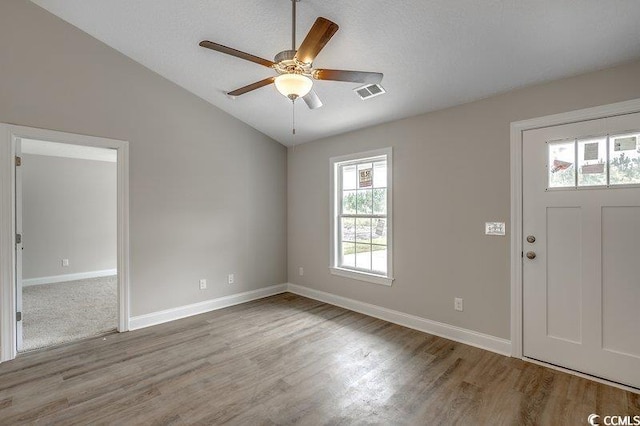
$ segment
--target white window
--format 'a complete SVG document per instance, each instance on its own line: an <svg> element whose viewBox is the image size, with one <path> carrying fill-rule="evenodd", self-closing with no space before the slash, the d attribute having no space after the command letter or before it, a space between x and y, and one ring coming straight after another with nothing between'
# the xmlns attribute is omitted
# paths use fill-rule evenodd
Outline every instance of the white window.
<svg viewBox="0 0 640 426"><path fill-rule="evenodd" d="M331 225L331 273L338 275L379 284L392 285L392 149L390 148L379 150L339 157L331 158L331 186L332 190L331 207L332 216Z"/></svg>

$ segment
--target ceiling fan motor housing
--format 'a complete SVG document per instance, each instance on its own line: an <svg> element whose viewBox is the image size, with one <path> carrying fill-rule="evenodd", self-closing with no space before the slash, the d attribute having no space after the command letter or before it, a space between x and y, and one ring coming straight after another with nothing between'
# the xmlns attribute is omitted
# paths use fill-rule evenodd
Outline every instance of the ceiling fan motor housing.
<svg viewBox="0 0 640 426"><path fill-rule="evenodd" d="M275 63L279 63L285 61L292 61L293 63L293 60L296 54L296 50L285 50L280 52L275 56L274 61Z"/></svg>
<svg viewBox="0 0 640 426"><path fill-rule="evenodd" d="M272 67L280 74L298 74L310 77L312 76L311 64L308 64L300 62L295 58L297 52L294 50L286 50L277 54L274 59L275 65Z"/></svg>

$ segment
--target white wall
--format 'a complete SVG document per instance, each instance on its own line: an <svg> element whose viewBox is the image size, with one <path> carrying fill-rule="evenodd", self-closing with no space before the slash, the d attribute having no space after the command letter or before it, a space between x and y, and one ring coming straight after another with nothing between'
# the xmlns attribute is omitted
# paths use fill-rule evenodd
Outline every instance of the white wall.
<svg viewBox="0 0 640 426"><path fill-rule="evenodd" d="M286 149L280 144L26 0L3 0L0 4L0 122L130 141L130 163L131 314L137 316L286 282ZM227 273L235 273L236 284L226 285ZM208 279L208 289L199 291L199 278Z"/></svg>
<svg viewBox="0 0 640 426"><path fill-rule="evenodd" d="M24 154L22 158L23 230L23 279L30 279L117 269L117 165L113 162ZM62 259L69 259L69 267L62 267Z"/></svg>
<svg viewBox="0 0 640 426"><path fill-rule="evenodd" d="M289 150L288 202L289 232L289 281L322 291L502 338L510 338L510 268L509 237L484 236L484 223L488 221L505 221L509 230L510 202L510 122L611 103L640 97L640 61L610 69L527 88L464 105L304 144ZM331 275L329 271L329 158L368 150L393 146L394 172L394 270L396 279L391 288ZM464 312L458 312L453 309L455 296L464 298ZM304 267L304 276L298 276L298 267Z"/></svg>

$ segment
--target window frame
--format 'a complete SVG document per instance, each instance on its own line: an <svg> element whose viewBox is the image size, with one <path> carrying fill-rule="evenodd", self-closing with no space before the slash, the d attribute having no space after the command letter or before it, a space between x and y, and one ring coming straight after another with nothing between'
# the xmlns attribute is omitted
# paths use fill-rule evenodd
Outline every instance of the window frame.
<svg viewBox="0 0 640 426"><path fill-rule="evenodd" d="M392 210L393 200L393 168L392 147L385 148L339 156L330 158L330 232L330 272L334 275L382 285L391 286L394 280L393 275L393 214ZM340 209L342 204L341 195L342 190L341 177L339 173L341 167L347 165L382 159L386 157L387 169L387 195L386 204L387 236L387 270L386 275L354 269L339 266L340 248ZM370 216L377 216L372 213Z"/></svg>

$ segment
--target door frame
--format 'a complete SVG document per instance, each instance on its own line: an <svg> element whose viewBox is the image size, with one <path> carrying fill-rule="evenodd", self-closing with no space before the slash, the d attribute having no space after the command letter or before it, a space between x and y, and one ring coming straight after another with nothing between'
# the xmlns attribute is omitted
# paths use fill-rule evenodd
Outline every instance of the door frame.
<svg viewBox="0 0 640 426"><path fill-rule="evenodd" d="M17 354L16 327L16 277L15 272L16 258L15 249L16 245L15 188L16 179L14 166L16 139L21 138L113 149L117 150L117 258L118 280L118 332L129 331L130 308L129 221L129 143L124 141L0 123L0 362L7 361L15 358Z"/></svg>
<svg viewBox="0 0 640 426"><path fill-rule="evenodd" d="M530 360L523 356L523 231L523 178L522 174L523 160L523 132L529 130L567 124L640 112L640 98L632 100L530 119L511 123L510 130L510 161L511 195L511 259L510 263L511 289L511 339L512 357ZM588 376L592 381L594 377Z"/></svg>

